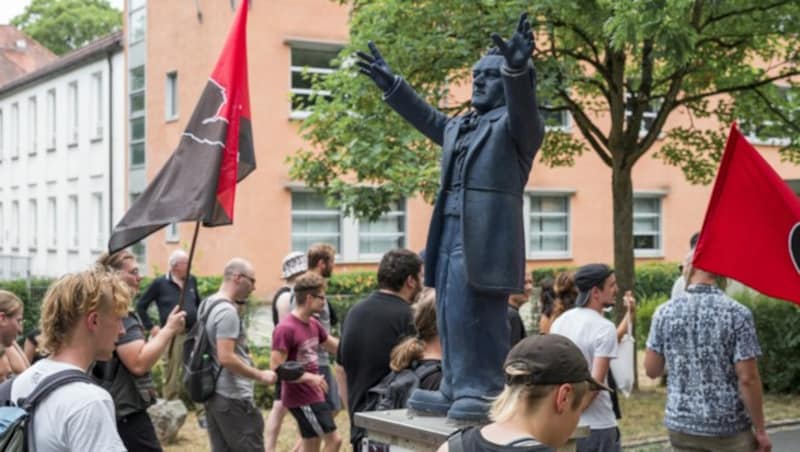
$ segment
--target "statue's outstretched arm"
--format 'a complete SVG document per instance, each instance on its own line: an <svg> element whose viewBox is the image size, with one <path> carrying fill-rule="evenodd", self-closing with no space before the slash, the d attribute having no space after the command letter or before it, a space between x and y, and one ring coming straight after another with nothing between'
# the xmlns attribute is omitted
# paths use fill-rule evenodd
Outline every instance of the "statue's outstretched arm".
<svg viewBox="0 0 800 452"><path fill-rule="evenodd" d="M444 129L448 120L447 116L431 106L418 95L402 78L394 74L373 42L369 42L370 55L362 51L357 51L359 71L363 74L369 76L373 81L384 93L384 100L405 119L430 139L440 145L443 144Z"/></svg>
<svg viewBox="0 0 800 452"><path fill-rule="evenodd" d="M516 31L508 41L503 40L497 33L492 33L491 37L495 44L505 57L505 64L502 71L506 104L508 108L508 126L511 134L522 152L532 159L540 146L544 136L544 123L539 113L536 98L536 74L530 62L530 57L534 49L535 44L530 24L527 18L527 13L522 13L520 17Z"/></svg>

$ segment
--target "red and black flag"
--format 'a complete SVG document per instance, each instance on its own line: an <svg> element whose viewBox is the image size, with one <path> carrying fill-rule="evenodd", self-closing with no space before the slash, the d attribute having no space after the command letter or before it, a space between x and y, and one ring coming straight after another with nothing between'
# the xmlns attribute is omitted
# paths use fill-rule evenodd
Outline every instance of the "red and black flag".
<svg viewBox="0 0 800 452"><path fill-rule="evenodd" d="M133 204L112 232L109 242L109 252L113 253L139 241L170 223L202 220L204 227L232 224L236 185L256 168L250 117L246 44L247 1L242 1L222 52L176 149L164 166Z"/></svg>
<svg viewBox="0 0 800 452"><path fill-rule="evenodd" d="M800 201L797 196L760 154L745 138L734 124L731 129L694 256L693 264L698 268L717 274L730 277L766 295L800 304Z"/></svg>

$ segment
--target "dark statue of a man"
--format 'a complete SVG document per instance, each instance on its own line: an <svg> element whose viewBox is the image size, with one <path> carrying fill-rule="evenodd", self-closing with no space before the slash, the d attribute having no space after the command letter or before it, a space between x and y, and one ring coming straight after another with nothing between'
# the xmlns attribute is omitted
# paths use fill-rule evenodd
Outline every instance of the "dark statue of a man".
<svg viewBox="0 0 800 452"><path fill-rule="evenodd" d="M509 294L523 292L525 265L525 248L523 218L523 194L536 153L543 139L544 127L536 103L536 77L530 58L535 44L526 14L522 14L513 36L507 42L494 32L491 36L496 46L473 66L472 110L466 114L450 118L426 102L400 77L394 74L374 44L369 42L370 54L358 51L360 71L370 77L383 92L383 99L399 114L427 137L443 147L440 188L430 224L425 255L425 285L437 288L437 321L443 353L443 376L439 391L415 390L408 401L409 408L417 413L444 416L454 421L479 422L486 420L490 398L497 395L505 385L502 366L509 349L509 328L506 318L506 302Z"/></svg>

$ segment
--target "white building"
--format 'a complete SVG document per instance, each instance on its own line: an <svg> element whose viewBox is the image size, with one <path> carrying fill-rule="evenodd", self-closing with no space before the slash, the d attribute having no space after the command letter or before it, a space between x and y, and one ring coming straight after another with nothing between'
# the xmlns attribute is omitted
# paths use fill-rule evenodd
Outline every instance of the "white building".
<svg viewBox="0 0 800 452"><path fill-rule="evenodd" d="M106 247L111 228L123 216L125 205L125 67L121 32L117 32L70 53L40 69L0 86L0 278L21 277L28 271L34 276L54 276L86 268Z"/></svg>

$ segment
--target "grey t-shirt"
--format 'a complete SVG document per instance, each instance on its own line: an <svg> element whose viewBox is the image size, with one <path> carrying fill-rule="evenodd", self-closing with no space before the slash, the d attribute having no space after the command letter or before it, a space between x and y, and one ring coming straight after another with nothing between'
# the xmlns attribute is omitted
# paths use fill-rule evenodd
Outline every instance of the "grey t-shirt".
<svg viewBox="0 0 800 452"><path fill-rule="evenodd" d="M213 351L217 356L217 347L216 342L218 338L235 339L235 354L240 357L252 367L253 363L249 355L246 336L242 320L238 314L235 306L230 301L224 301L216 305L211 311L205 326ZM233 399L245 399L252 400L254 393L254 381L250 379L233 373L223 367L217 381L215 392L221 396ZM198 318L204 315L209 305L209 301L216 299L212 296L203 301L199 309Z"/></svg>

